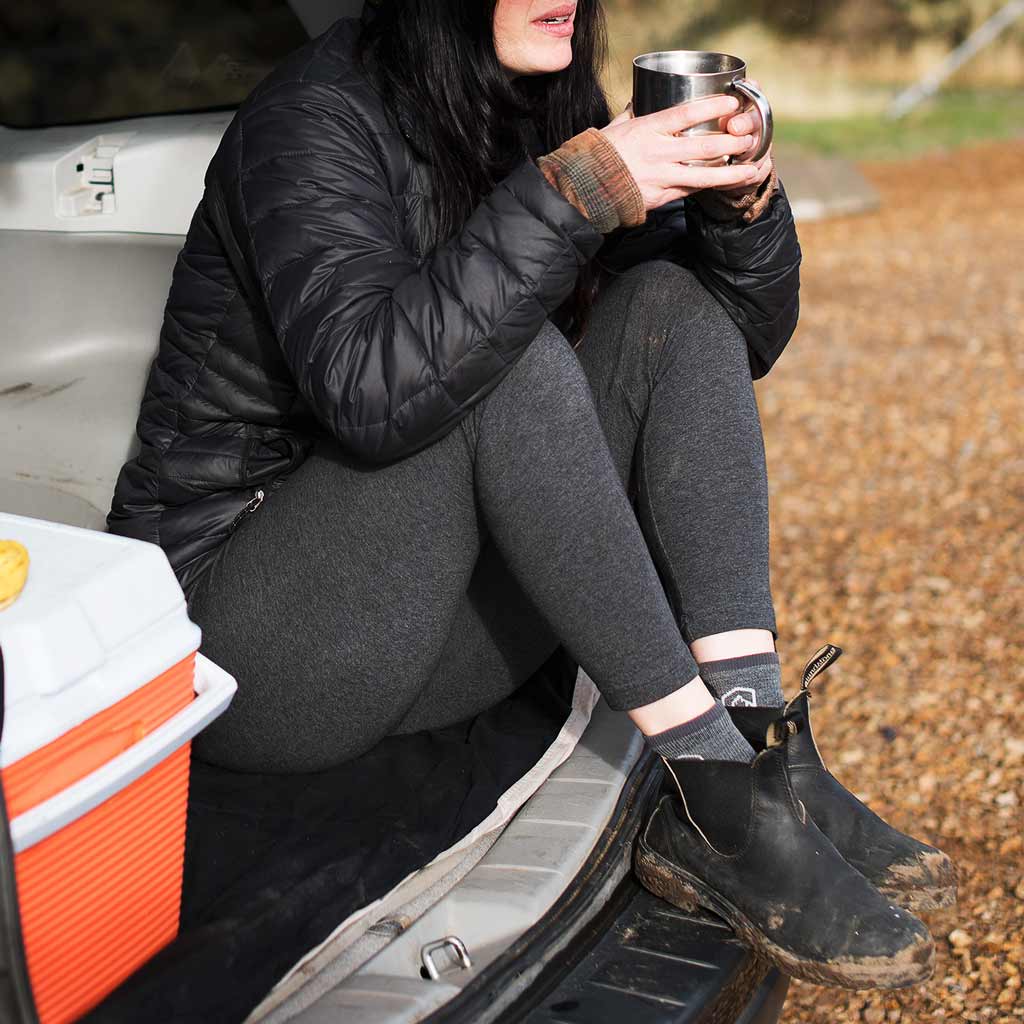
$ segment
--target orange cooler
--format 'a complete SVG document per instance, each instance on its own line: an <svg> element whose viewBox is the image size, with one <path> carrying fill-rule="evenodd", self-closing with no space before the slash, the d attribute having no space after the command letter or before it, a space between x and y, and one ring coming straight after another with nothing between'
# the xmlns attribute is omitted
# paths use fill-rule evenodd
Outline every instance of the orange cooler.
<svg viewBox="0 0 1024 1024"><path fill-rule="evenodd" d="M197 652L201 634L187 616L184 596L161 548L151 544L0 513L0 538L21 541L31 556L28 580L20 598L0 613L0 647L4 661L4 727L0 751L0 769L15 856L15 875L27 967L41 1024L63 1024L87 1011L178 934L191 738L226 709L236 689L235 680Z"/></svg>

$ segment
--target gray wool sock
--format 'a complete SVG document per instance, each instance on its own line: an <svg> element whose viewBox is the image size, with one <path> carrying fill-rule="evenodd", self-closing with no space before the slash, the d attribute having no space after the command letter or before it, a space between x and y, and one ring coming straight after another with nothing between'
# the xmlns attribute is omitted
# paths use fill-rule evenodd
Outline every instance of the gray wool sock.
<svg viewBox="0 0 1024 1024"><path fill-rule="evenodd" d="M741 706L780 707L786 703L782 691L780 662L777 651L699 663L700 676L709 690L727 707Z"/></svg>
<svg viewBox="0 0 1024 1024"><path fill-rule="evenodd" d="M698 758L708 760L727 760L750 762L754 756L754 750L735 726L721 703L715 703L709 710L689 721L659 733L645 736L645 741L657 753L669 759L684 758Z"/></svg>

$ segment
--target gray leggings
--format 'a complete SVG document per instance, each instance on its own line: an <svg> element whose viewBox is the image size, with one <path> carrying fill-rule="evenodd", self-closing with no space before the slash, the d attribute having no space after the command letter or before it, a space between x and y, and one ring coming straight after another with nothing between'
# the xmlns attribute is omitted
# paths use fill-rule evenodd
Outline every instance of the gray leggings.
<svg viewBox="0 0 1024 1024"><path fill-rule="evenodd" d="M776 629L768 576L768 506L763 441L743 337L724 311L689 271L667 261L648 261L615 278L598 296L587 333L576 351L550 320L498 385L445 438L387 466L358 463L331 443L322 443L284 485L243 522L190 595L190 613L203 630L202 651L238 678L240 688L228 713L195 740L196 756L231 769L287 772L317 770L357 756L385 736L458 722L500 700L524 682L561 643L594 680L611 708L625 710L662 698L699 674L687 643L702 636L736 628Z"/></svg>

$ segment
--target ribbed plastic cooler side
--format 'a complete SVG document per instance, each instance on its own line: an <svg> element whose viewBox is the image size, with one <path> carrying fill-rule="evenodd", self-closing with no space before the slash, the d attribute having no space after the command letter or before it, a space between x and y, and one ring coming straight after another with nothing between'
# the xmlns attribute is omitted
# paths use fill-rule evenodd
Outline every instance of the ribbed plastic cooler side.
<svg viewBox="0 0 1024 1024"><path fill-rule="evenodd" d="M62 1024L75 1019L98 1002L177 935L183 866L190 744L186 744L164 762L78 820L15 857L15 873L28 971L41 1024Z"/></svg>
<svg viewBox="0 0 1024 1024"><path fill-rule="evenodd" d="M226 709L237 686L233 678L197 654L195 680L197 697L122 753L10 821L27 966L41 1024L62 1024L83 1014L177 935L180 907L191 738Z"/></svg>

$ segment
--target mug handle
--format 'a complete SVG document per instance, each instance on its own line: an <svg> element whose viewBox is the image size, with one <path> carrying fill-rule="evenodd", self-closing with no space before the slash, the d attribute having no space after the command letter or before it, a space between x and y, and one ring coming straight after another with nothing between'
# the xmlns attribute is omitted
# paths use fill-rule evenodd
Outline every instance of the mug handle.
<svg viewBox="0 0 1024 1024"><path fill-rule="evenodd" d="M756 163L766 155L772 142L773 134L773 114L769 103L765 94L746 78L732 80L728 87L750 100L756 108L761 122L760 144L755 154L744 157L743 162Z"/></svg>

